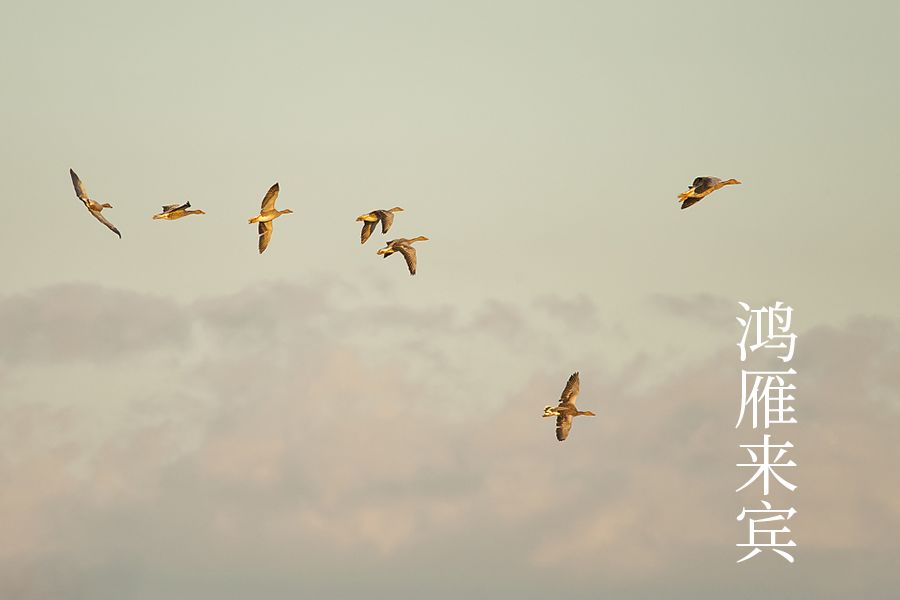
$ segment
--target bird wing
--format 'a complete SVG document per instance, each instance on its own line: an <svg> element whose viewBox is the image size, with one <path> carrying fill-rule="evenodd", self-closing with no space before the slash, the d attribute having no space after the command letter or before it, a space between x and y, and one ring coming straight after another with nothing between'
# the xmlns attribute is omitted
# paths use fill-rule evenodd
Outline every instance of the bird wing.
<svg viewBox="0 0 900 600"><path fill-rule="evenodd" d="M121 234L118 229L103 216L99 211L89 210L89 211L96 219L102 223L113 232L121 239Z"/></svg>
<svg viewBox="0 0 900 600"><path fill-rule="evenodd" d="M190 207L190 202L182 204L177 204L165 205L162 207L163 213L169 213L178 210L185 209Z"/></svg>
<svg viewBox="0 0 900 600"><path fill-rule="evenodd" d="M259 236L259 253L262 254L266 249L272 236L273 226L272 221L266 222L259 222L258 226Z"/></svg>
<svg viewBox="0 0 900 600"><path fill-rule="evenodd" d="M361 243L365 243L369 238L373 232L375 228L376 222L370 221L363 221L363 224L361 234Z"/></svg>
<svg viewBox="0 0 900 600"><path fill-rule="evenodd" d="M393 222L394 218L393 212L389 211L377 211L376 214L380 218L382 227L382 233L386 234L390 228Z"/></svg>
<svg viewBox="0 0 900 600"><path fill-rule="evenodd" d="M77 197L84 202L89 201L90 199L84 185L80 179L74 171L70 168L70 173L74 188L76 192Z"/></svg>
<svg viewBox="0 0 900 600"><path fill-rule="evenodd" d="M696 177L691 187L695 194L702 194L709 191L720 181L718 178L705 176L706 177Z"/></svg>
<svg viewBox="0 0 900 600"><path fill-rule="evenodd" d="M406 261L410 275L416 275L416 251L412 246L404 244L397 245L395 249L403 255Z"/></svg>
<svg viewBox="0 0 900 600"><path fill-rule="evenodd" d="M569 404L574 405L576 399L580 391L580 382L579 373L575 372L569 378L560 398L559 405Z"/></svg>
<svg viewBox="0 0 900 600"><path fill-rule="evenodd" d="M269 211L274 209L275 202L277 198L279 191L279 184L276 182L267 192L261 203L261 212Z"/></svg>
<svg viewBox="0 0 900 600"><path fill-rule="evenodd" d="M573 418L572 414L561 414L557 416L556 429L556 436L558 441L564 441L568 436L572 426Z"/></svg>
<svg viewBox="0 0 900 600"><path fill-rule="evenodd" d="M699 202L704 197L689 197L685 198L681 204L681 209L685 209Z"/></svg>

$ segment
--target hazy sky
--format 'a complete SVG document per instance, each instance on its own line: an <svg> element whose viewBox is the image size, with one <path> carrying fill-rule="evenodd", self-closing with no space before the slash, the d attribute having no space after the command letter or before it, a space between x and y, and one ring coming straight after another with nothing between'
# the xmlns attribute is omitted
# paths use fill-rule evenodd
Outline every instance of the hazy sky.
<svg viewBox="0 0 900 600"><path fill-rule="evenodd" d="M3 598L168 599L387 597L696 597L887 597L900 586L900 487L894 463L900 447L900 290L896 173L900 153L900 6L891 2L345 2L16 3L4 7L0 31L3 102L0 132L6 212L0 230L0 592ZM772 554L735 567L741 502L738 445L748 440L733 429L739 398L737 300L760 304L778 299L795 306L800 423L790 432L798 454L797 564L789 567ZM357 214L402 205L388 238L421 236L418 275L409 278L401 257L379 258L380 232L360 247ZM599 413L559 445L541 412L575 369L582 371L582 407ZM246 224L275 180L284 209L266 255L256 254L256 227ZM699 174L742 180L682 212L674 198ZM124 236L121 241L88 215L73 193L68 168L76 170ZM162 205L189 200L208 214L170 223L150 220Z"/></svg>

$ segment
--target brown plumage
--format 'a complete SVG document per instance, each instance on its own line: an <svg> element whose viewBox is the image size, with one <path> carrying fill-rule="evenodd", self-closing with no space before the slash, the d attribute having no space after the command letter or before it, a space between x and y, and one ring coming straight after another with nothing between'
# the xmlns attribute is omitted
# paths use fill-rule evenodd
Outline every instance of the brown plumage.
<svg viewBox="0 0 900 600"><path fill-rule="evenodd" d="M105 203L102 204L95 201L90 198L83 183L74 171L70 168L70 174L77 197L81 200L86 208L92 216L102 223L113 232L121 239L121 232L100 213L105 208L112 208L112 205Z"/></svg>
<svg viewBox="0 0 900 600"><path fill-rule="evenodd" d="M153 220L176 220L191 215L207 214L201 210L188 210L191 206L190 201L183 204L164 205L162 208L162 212L153 216Z"/></svg>
<svg viewBox="0 0 900 600"><path fill-rule="evenodd" d="M271 239L273 228L273 220L284 214L288 214L294 212L290 209L279 210L275 209L275 203L280 190L279 184L276 182L267 192L262 201L259 215L249 219L249 223L258 223L259 242L258 243L259 253L262 254L266 249Z"/></svg>
<svg viewBox="0 0 900 600"><path fill-rule="evenodd" d="M361 234L361 243L364 244L369 238L374 230L376 225L380 220L382 227L382 234L386 234L389 230L393 222L395 212L403 211L404 209L400 207L395 207L385 210L379 209L357 217L356 221L362 221L363 223Z"/></svg>
<svg viewBox="0 0 900 600"><path fill-rule="evenodd" d="M544 409L543 417L549 417L556 416L556 436L558 441L564 441L568 436L571 429L574 417L579 416L597 416L592 411L579 411L575 405L576 400L580 391L580 382L579 373L575 372L569 378L560 398L558 406L547 405Z"/></svg>
<svg viewBox="0 0 900 600"><path fill-rule="evenodd" d="M406 261L410 275L415 275L417 261L416 252L412 244L418 241L426 241L430 239L422 235L411 239L401 238L389 241L385 248L380 249L376 252L385 258L396 252L400 252L404 257Z"/></svg>
<svg viewBox="0 0 900 600"><path fill-rule="evenodd" d="M735 179L731 179L724 181L715 177L705 176L703 177L697 177L686 192L683 192L678 195L678 200L681 204L681 209L685 209L695 204L713 192L725 186L730 185L741 184L741 182Z"/></svg>

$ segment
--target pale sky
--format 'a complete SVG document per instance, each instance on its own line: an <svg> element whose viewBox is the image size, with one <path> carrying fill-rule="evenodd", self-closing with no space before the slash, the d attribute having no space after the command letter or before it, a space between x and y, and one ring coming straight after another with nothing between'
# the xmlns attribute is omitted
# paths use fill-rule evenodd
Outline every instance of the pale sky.
<svg viewBox="0 0 900 600"><path fill-rule="evenodd" d="M6 212L0 230L0 539L0 597L145 599L448 597L753 597L757 588L779 597L886 597L900 586L900 486L892 459L900 450L900 286L896 166L900 160L900 6L891 2L349 2L10 4L0 24L3 107L0 129ZM781 299L796 308L799 424L789 432L798 454L797 564L789 567L773 554L736 567L741 502L738 446L748 435L734 430L740 382L738 299L759 305ZM401 205L388 239L421 235L418 274L410 278L401 257L379 258L380 232L360 247L357 214ZM576 369L582 373L582 408L598 412L561 445L541 413ZM254 215L267 188L278 180L282 209L268 252L257 255ZM675 199L698 174L741 179L684 212ZM121 241L88 215L72 190L67 169L73 168L124 235ZM208 214L173 222L151 221L161 205L189 200Z"/></svg>

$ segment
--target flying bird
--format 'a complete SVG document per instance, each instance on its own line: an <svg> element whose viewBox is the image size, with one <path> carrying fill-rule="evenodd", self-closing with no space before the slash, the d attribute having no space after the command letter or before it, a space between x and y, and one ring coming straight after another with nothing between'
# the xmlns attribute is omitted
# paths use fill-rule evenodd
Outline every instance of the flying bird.
<svg viewBox="0 0 900 600"><path fill-rule="evenodd" d="M395 207L387 210L376 210L366 214L357 217L356 221L362 221L363 223L361 234L361 244L364 244L369 238L380 220L382 228L382 234L386 234L392 225L394 217L393 213L405 210L400 207Z"/></svg>
<svg viewBox="0 0 900 600"><path fill-rule="evenodd" d="M112 205L105 203L101 204L91 199L88 195L83 183L74 171L70 168L70 173L77 197L81 200L92 216L102 223L113 232L121 239L121 234L118 229L103 216L100 212L105 208L112 208Z"/></svg>
<svg viewBox="0 0 900 600"><path fill-rule="evenodd" d="M406 261L410 275L416 275L416 252L412 245L417 241L426 241L430 239L422 235L411 239L401 238L389 241L385 248L380 249L376 252L385 258L396 252L400 252L404 257Z"/></svg>
<svg viewBox="0 0 900 600"><path fill-rule="evenodd" d="M185 203L180 205L178 204L166 205L162 207L163 212L153 216L153 220L176 220L189 215L200 214L207 214L201 210L188 210L191 206L190 202Z"/></svg>
<svg viewBox="0 0 900 600"><path fill-rule="evenodd" d="M249 219L249 223L258 223L259 239L259 253L262 254L266 249L272 236L273 226L272 220L284 214L288 214L294 212L290 209L278 210L274 207L279 191L279 184L276 182L268 191L262 201L261 206L260 214L254 217Z"/></svg>
<svg viewBox="0 0 900 600"><path fill-rule="evenodd" d="M576 408L575 403L580 390L580 384L579 373L575 372L570 376L562 393L558 406L554 407L550 404L544 408L543 417L549 417L556 416L556 436L558 441L564 441L568 436L572 426L574 416L597 416L592 411L580 411Z"/></svg>
<svg viewBox="0 0 900 600"><path fill-rule="evenodd" d="M705 197L715 191L727 185L741 184L741 182L735 179L729 179L725 181L715 177L705 176L696 178L688 190L678 195L678 201L681 202L681 209L686 209L698 202Z"/></svg>

